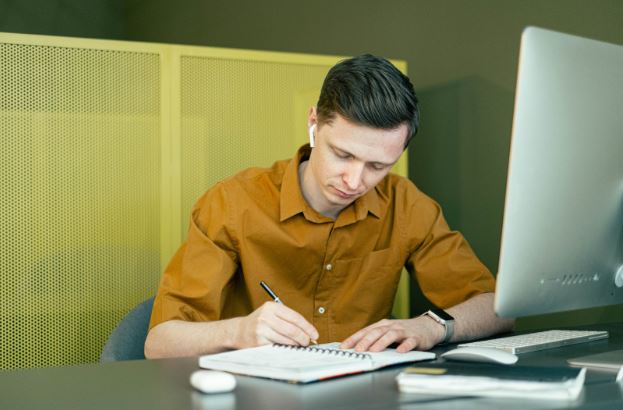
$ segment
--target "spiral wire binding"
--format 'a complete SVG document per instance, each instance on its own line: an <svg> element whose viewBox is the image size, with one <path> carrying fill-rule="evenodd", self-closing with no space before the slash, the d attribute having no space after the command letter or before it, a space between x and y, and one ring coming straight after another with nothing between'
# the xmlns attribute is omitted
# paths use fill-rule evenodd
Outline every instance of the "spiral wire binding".
<svg viewBox="0 0 623 410"><path fill-rule="evenodd" d="M372 360L371 355L366 353L360 353L356 352L337 349L330 349L311 346L303 347L305 346L297 346L275 343L273 346L290 350L304 351L308 352L324 354L332 355L334 356L351 358L365 360L365 359Z"/></svg>

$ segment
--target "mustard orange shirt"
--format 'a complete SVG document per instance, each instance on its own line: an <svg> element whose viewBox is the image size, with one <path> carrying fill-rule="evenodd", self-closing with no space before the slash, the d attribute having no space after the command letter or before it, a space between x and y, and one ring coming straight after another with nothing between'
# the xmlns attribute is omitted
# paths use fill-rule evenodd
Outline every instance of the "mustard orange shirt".
<svg viewBox="0 0 623 410"><path fill-rule="evenodd" d="M406 178L390 174L373 189L346 208L333 220L318 213L307 204L302 195L298 179L298 164L309 157L310 146L303 146L294 159L276 162L271 168L251 168L219 183L202 196L193 208L188 237L165 270L154 304L150 328L167 320L210 321L246 315L271 299L259 285L260 280L266 281L287 306L299 312L320 332L319 342L341 341L356 331L388 316L391 310L402 268L406 268L414 276L427 298L438 307L449 308L477 294L494 291L494 277L477 258L461 234L448 228L438 204L422 193Z"/></svg>

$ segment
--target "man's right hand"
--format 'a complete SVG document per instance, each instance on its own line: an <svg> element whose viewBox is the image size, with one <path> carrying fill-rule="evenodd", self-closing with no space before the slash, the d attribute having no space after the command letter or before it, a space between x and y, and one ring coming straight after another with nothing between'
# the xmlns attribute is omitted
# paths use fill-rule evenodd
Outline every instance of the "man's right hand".
<svg viewBox="0 0 623 410"><path fill-rule="evenodd" d="M240 319L236 336L236 349L254 347L271 343L277 343L291 345L308 346L311 340L317 340L319 336L318 331L300 314L284 305L273 302L267 302L250 314Z"/></svg>
<svg viewBox="0 0 623 410"><path fill-rule="evenodd" d="M204 322L194 322L179 320L172 320L160 323L149 331L145 345L145 355L149 358L192 356L222 352L226 350L253 347L273 343L277 343L302 346L308 346L311 339L316 340L319 336L317 330L299 313L283 305L273 302L267 302L247 316L221 320Z"/></svg>

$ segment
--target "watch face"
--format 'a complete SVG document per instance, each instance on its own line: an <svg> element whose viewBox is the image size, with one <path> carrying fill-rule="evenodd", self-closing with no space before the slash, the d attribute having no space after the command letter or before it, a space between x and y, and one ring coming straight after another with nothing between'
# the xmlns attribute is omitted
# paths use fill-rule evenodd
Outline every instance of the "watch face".
<svg viewBox="0 0 623 410"><path fill-rule="evenodd" d="M450 321L454 320L454 318L442 309L431 309L431 311L442 319L446 321Z"/></svg>

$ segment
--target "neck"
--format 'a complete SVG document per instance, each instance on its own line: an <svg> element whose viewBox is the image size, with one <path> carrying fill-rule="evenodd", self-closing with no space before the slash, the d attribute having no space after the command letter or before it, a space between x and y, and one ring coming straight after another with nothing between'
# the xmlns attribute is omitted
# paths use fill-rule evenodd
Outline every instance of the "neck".
<svg viewBox="0 0 623 410"><path fill-rule="evenodd" d="M310 207L322 215L335 220L343 208L339 208L333 207L321 200L322 196L313 180L314 177L309 168L309 159L300 163L298 169L299 184L303 197Z"/></svg>

